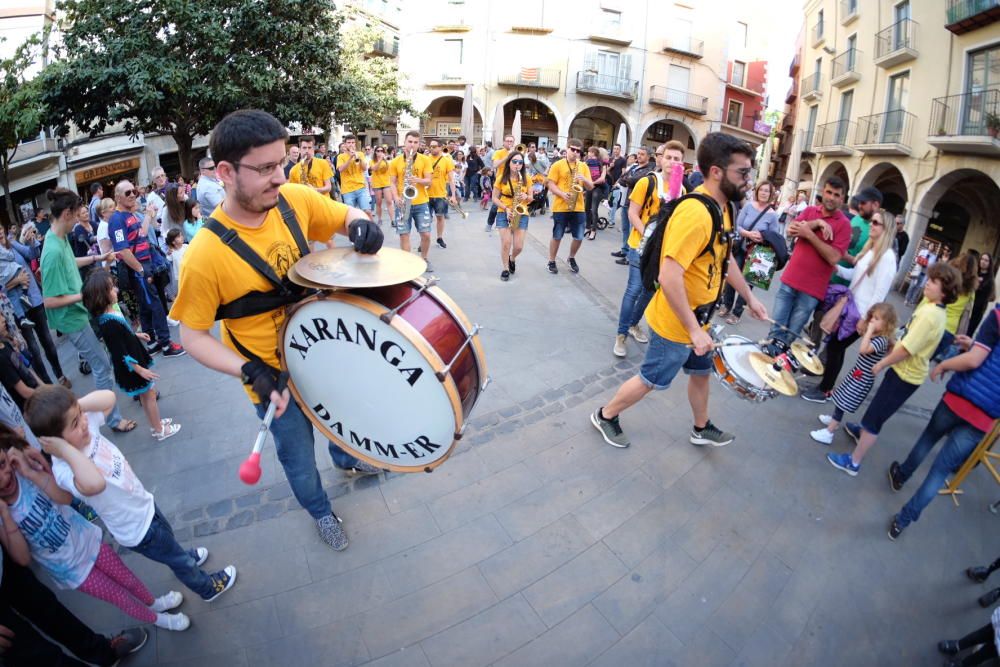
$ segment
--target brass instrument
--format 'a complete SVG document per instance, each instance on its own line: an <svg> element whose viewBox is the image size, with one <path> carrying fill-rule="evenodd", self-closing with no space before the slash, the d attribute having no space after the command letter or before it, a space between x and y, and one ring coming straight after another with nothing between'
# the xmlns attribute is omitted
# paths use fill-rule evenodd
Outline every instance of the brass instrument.
<svg viewBox="0 0 1000 667"><path fill-rule="evenodd" d="M584 191L583 186L578 181L580 178L579 174L575 174L570 189L569 211L574 211L579 197Z"/></svg>
<svg viewBox="0 0 1000 667"><path fill-rule="evenodd" d="M520 201L523 191L520 177L515 183L512 182L512 213L510 217L510 226L512 230L518 229L521 217L529 214L528 207Z"/></svg>
<svg viewBox="0 0 1000 667"><path fill-rule="evenodd" d="M463 219L467 219L469 214L469 213L464 211L461 206L460 201L456 196L456 201L452 202L450 198L447 200L450 207L459 214L460 214Z"/></svg>
<svg viewBox="0 0 1000 667"><path fill-rule="evenodd" d="M405 161L405 167L403 181L403 190L402 194L404 202L400 212L400 220L404 222L409 219L412 202L417 197L417 189L412 182L413 174L413 163L417 152L413 151L408 154Z"/></svg>
<svg viewBox="0 0 1000 667"><path fill-rule="evenodd" d="M514 148L514 151L520 153L524 154L526 151L526 145L522 143L519 143L521 144L517 144Z"/></svg>
<svg viewBox="0 0 1000 667"><path fill-rule="evenodd" d="M301 183L310 186L312 185L309 179L312 163L312 158L302 161L299 163L300 171L300 177Z"/></svg>

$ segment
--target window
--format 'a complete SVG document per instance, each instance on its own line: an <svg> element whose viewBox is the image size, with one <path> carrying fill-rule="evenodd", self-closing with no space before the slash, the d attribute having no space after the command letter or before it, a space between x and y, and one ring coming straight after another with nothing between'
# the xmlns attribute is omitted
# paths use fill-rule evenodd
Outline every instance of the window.
<svg viewBox="0 0 1000 667"><path fill-rule="evenodd" d="M443 62L453 65L461 65L463 62L463 39L446 39L444 42L444 57Z"/></svg>
<svg viewBox="0 0 1000 667"><path fill-rule="evenodd" d="M844 92L841 96L839 119L838 121L835 145L846 145L848 131L853 102L853 90Z"/></svg>
<svg viewBox="0 0 1000 667"><path fill-rule="evenodd" d="M734 61L732 66L731 83L737 86L745 86L745 78L746 64L739 61Z"/></svg>
<svg viewBox="0 0 1000 667"><path fill-rule="evenodd" d="M894 6L893 50L907 47L911 45L911 31L908 19L911 19L911 9L909 1L907 0Z"/></svg>
<svg viewBox="0 0 1000 667"><path fill-rule="evenodd" d="M824 12L821 8L818 13L817 18L816 31L816 35L815 35L817 39L823 37L824 33Z"/></svg>
<svg viewBox="0 0 1000 667"><path fill-rule="evenodd" d="M890 77L888 85L887 111L883 128L882 143L900 143L903 138L905 128L906 114L905 110L908 103L909 72L904 72Z"/></svg>
<svg viewBox="0 0 1000 667"><path fill-rule="evenodd" d="M621 12L607 9L602 9L602 24L605 29L613 33L618 33L622 25L621 18Z"/></svg>
<svg viewBox="0 0 1000 667"><path fill-rule="evenodd" d="M740 126L742 119L743 107L742 103L731 99L728 106L726 124L733 126Z"/></svg>
<svg viewBox="0 0 1000 667"><path fill-rule="evenodd" d="M665 143L673 139L673 135L674 125L663 122L656 122L650 129L648 133L649 140L658 144Z"/></svg>
<svg viewBox="0 0 1000 667"><path fill-rule="evenodd" d="M739 47L748 47L748 25L743 22L737 22L733 38L734 44Z"/></svg>
<svg viewBox="0 0 1000 667"><path fill-rule="evenodd" d="M856 57L857 37L856 33L847 38L847 52L845 67L845 72L855 71Z"/></svg>
<svg viewBox="0 0 1000 667"><path fill-rule="evenodd" d="M846 5L846 16L852 16L858 13L858 0L847 0Z"/></svg>
<svg viewBox="0 0 1000 667"><path fill-rule="evenodd" d="M668 103L676 106L687 107L688 91L690 87L690 78L691 70L688 68L671 64L668 71L667 94Z"/></svg>
<svg viewBox="0 0 1000 667"><path fill-rule="evenodd" d="M1000 87L1000 46L995 46L969 54L969 58L967 82L967 92L976 93L991 89Z"/></svg>

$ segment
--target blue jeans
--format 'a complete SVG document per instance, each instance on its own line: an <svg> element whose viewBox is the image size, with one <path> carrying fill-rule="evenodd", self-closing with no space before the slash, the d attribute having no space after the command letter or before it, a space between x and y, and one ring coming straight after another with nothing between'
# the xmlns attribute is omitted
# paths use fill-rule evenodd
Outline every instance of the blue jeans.
<svg viewBox="0 0 1000 667"><path fill-rule="evenodd" d="M291 400L285 413L280 417L273 420L270 429L274 439L277 456L282 465L294 496L299 503L316 520L331 514L331 502L322 487L320 476L316 466L313 426L295 401ZM339 448L333 442L329 442L329 452L335 466L342 469L348 469L359 464L357 459ZM263 404L257 403L254 407L262 420L266 410Z"/></svg>
<svg viewBox="0 0 1000 667"><path fill-rule="evenodd" d="M342 193L342 200L345 205L354 207L366 211L371 210L371 197L366 186L359 189L346 193Z"/></svg>
<svg viewBox="0 0 1000 667"><path fill-rule="evenodd" d="M650 341L642 364L639 371L639 379L644 385L653 390L666 390L681 369L688 375L710 375L714 356L710 353L699 356L685 345L661 337L651 328L649 334Z"/></svg>
<svg viewBox="0 0 1000 667"><path fill-rule="evenodd" d="M621 222L622 244L621 251L627 254L629 251L628 240L631 230L631 225L628 217L629 201L626 197L624 206L620 207L621 215Z"/></svg>
<svg viewBox="0 0 1000 667"><path fill-rule="evenodd" d="M776 322L786 327L797 334L801 332L819 303L818 299L782 283L775 296L773 310L773 317ZM793 340L795 336L773 325L768 336L774 339L779 339L789 345Z"/></svg>
<svg viewBox="0 0 1000 667"><path fill-rule="evenodd" d="M642 317L654 293L643 288L639 264L640 256L637 250L629 248L628 253L628 279L620 310L617 335L626 335L629 328L636 325Z"/></svg>
<svg viewBox="0 0 1000 667"><path fill-rule="evenodd" d="M904 482L913 474L940 439L946 437L945 443L933 463L924 482L899 513L897 520L900 526L904 527L919 519L921 513L936 496L949 475L957 470L966 460L984 436L984 432L976 428L956 415L942 400L938 404L925 428L905 461L900 468L901 477Z"/></svg>
<svg viewBox="0 0 1000 667"><path fill-rule="evenodd" d="M153 519L146 534L140 543L128 548L152 560L168 566L184 585L204 599L211 597L216 593L209 575L202 571L197 564L197 554L193 549L187 550L180 546L175 537L172 528L157 506Z"/></svg>
<svg viewBox="0 0 1000 667"><path fill-rule="evenodd" d="M85 359L92 369L96 388L114 390L115 386L112 369L108 355L104 348L97 338L92 328L87 324L79 331L72 333L64 333L79 353ZM117 403L116 403L106 421L109 427L116 428L122 419Z"/></svg>
<svg viewBox="0 0 1000 667"><path fill-rule="evenodd" d="M141 276L133 272L133 278L134 292L139 305L139 316L143 332L148 333L157 344L164 347L170 344L170 335L166 318L165 304L161 303L160 296L156 287L148 282L147 277L152 275L150 266L144 265L145 274Z"/></svg>

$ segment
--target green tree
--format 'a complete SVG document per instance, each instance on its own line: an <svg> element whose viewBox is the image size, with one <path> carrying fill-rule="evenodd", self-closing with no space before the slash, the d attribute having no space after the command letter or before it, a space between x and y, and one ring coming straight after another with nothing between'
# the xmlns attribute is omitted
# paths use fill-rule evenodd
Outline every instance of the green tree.
<svg viewBox="0 0 1000 667"><path fill-rule="evenodd" d="M382 128L386 119L398 117L403 112L416 114L400 85L401 77L394 58L372 54L376 41L386 39L385 35L375 28L352 21L343 31L341 46L341 77L350 87L354 103L337 110L335 114L336 121L343 124L354 132L362 132L369 128ZM360 18L360 14L351 14L352 18Z"/></svg>
<svg viewBox="0 0 1000 667"><path fill-rule="evenodd" d="M140 132L168 134L177 142L183 176L193 176L192 143L195 136L206 135L225 114L240 108L265 108L286 124L298 122L306 126L329 126L331 119L365 103L361 92L342 79L339 39L343 18L328 0L216 0L209 2L182 0L62 0L57 7L63 38L53 65L43 73L44 99L51 110L49 121L64 135L72 124L94 136L119 123L133 137Z"/></svg>
<svg viewBox="0 0 1000 667"><path fill-rule="evenodd" d="M28 79L28 71L36 61L39 54L41 40L36 35L18 47L10 58L0 60L0 145L0 184L4 192L8 219L15 223L21 218L14 207L10 190L9 169L21 142L35 138L40 131L44 111L37 78Z"/></svg>

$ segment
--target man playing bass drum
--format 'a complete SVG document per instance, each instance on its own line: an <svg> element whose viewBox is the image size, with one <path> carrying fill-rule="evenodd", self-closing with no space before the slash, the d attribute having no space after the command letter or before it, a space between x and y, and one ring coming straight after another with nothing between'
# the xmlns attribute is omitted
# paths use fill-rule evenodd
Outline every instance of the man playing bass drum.
<svg viewBox="0 0 1000 667"><path fill-rule="evenodd" d="M315 460L313 426L285 388L277 353L286 306L302 298L303 292L285 277L290 267L309 250L308 241L329 242L335 233L347 235L358 252L374 254L382 247L383 233L361 210L340 204L304 185L288 184L281 165L288 133L278 119L260 110L239 110L228 115L211 131L210 150L227 197L212 213L203 233L197 234L188 248L171 316L181 322L181 337L191 356L210 369L241 378L259 416L264 416L269 402L276 402L276 411L271 426L277 453L297 502L316 520L320 538L337 551L347 548L348 539L322 487ZM377 474L378 470L329 443L329 452L337 467L357 474ZM221 320L221 342L209 333L216 320Z"/></svg>

